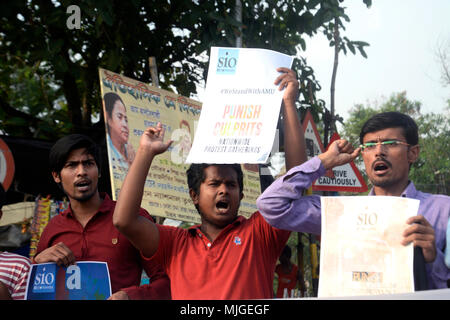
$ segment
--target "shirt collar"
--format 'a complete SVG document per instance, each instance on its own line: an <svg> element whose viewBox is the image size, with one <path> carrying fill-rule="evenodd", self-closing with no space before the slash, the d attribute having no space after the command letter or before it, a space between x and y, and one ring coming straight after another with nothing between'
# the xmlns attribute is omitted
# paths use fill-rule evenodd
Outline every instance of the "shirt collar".
<svg viewBox="0 0 450 320"><path fill-rule="evenodd" d="M402 197L411 198L416 198L417 192L417 191L412 181L409 181L408 185L407 186L400 196ZM371 196L375 196L374 188L372 188L368 195Z"/></svg>
<svg viewBox="0 0 450 320"><path fill-rule="evenodd" d="M224 228L221 233L236 226L237 226L243 222L246 218L242 216L238 216L232 223ZM202 233L200 229L200 226L202 225L195 225L189 228L188 229L188 233L192 236L197 236L195 235L199 232Z"/></svg>
<svg viewBox="0 0 450 320"><path fill-rule="evenodd" d="M411 181L409 181L408 185L405 189L401 195L403 197L412 198L416 198L417 194L417 191L415 187L413 182Z"/></svg>
<svg viewBox="0 0 450 320"><path fill-rule="evenodd" d="M108 194L104 192L100 192L100 197L104 199L103 200L101 205L99 208L97 213L106 213L111 211L113 207L113 203L114 203L111 199ZM64 216L69 216L74 217L72 209L70 203L68 207L65 211L64 211L60 214Z"/></svg>

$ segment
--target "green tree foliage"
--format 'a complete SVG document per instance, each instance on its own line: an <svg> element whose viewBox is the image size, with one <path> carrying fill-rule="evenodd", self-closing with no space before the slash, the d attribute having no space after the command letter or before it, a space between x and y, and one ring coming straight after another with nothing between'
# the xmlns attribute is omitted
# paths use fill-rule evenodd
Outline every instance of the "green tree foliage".
<svg viewBox="0 0 450 320"><path fill-rule="evenodd" d="M417 123L419 130L419 143L421 150L418 161L412 167L410 173L410 178L420 190L436 193L449 194L450 182L450 104L446 109L444 113L440 114L431 113L423 114L420 112L421 103L417 101L412 101L408 99L405 92L392 94L387 100L380 104L370 105L357 104L351 109L349 118L345 123L343 136L353 143L354 146L359 145L359 133L362 126L371 116L379 112L392 111L397 111L405 113L411 116ZM363 169L362 160L358 157L359 167Z"/></svg>
<svg viewBox="0 0 450 320"><path fill-rule="evenodd" d="M155 57L158 65L160 86L186 96L195 94L197 85L205 82L208 62L205 58L211 46L235 46L235 38L241 35L244 47L268 48L293 55L306 47L305 36L312 36L319 32L326 34L333 28L329 25L338 18L342 27L349 19L341 0L326 0L242 1L242 23L235 16L235 0L210 1L204 0L137 0L129 1L107 0L84 0L75 2L80 10L80 28L68 28L67 23L73 13L66 9L74 3L68 0L19 0L0 2L0 129L3 133L28 137L32 136L52 140L68 132L88 132L96 127L98 132L104 132L98 76L98 66L150 84L149 57ZM298 58L295 66L301 82L301 93L299 101L302 106L315 106L316 114L322 105L315 100L315 92L321 88L306 60ZM352 53L356 47L363 56L366 43L346 39L345 45ZM101 120L93 125L92 117L97 117ZM362 0L368 7L371 0Z"/></svg>
<svg viewBox="0 0 450 320"><path fill-rule="evenodd" d="M450 107L447 108L444 114L437 114L433 113L421 115L417 120L421 135L421 155L417 163L412 167L411 174L411 179L416 182L421 189L426 191L450 195Z"/></svg>

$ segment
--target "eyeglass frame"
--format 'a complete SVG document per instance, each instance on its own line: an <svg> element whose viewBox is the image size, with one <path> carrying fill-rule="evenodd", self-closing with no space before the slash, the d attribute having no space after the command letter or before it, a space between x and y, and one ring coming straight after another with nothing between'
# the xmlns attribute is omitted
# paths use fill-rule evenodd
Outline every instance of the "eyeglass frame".
<svg viewBox="0 0 450 320"><path fill-rule="evenodd" d="M362 144L359 145L359 148L361 148L361 152L367 152L367 150L375 150L376 146L380 145L389 148L389 146L396 147L394 146L400 145L411 146L411 144L409 144L406 142L398 140L392 139L390 140L381 141L373 142L369 142ZM370 146L366 146L369 144L370 144ZM367 149L366 151L364 150Z"/></svg>

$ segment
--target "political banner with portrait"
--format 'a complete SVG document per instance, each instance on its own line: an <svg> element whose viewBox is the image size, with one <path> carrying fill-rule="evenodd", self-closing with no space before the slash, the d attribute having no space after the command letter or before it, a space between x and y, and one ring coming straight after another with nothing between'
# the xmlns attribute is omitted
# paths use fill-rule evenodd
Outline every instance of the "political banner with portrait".
<svg viewBox="0 0 450 320"><path fill-rule="evenodd" d="M104 111L107 147L113 200L116 200L123 182L139 145L140 137L148 126L156 126L159 121L165 130L165 140L173 140L172 144L166 152L154 158L145 183L143 199L141 204L151 215L189 222L200 223L200 217L189 195L186 174L189 165L185 162L191 148L195 130L200 115L202 103L185 97L103 69L99 67L100 84ZM256 199L260 193L259 171L257 167L250 165L243 165L244 177L244 198L241 202L240 214L249 217L256 209Z"/></svg>

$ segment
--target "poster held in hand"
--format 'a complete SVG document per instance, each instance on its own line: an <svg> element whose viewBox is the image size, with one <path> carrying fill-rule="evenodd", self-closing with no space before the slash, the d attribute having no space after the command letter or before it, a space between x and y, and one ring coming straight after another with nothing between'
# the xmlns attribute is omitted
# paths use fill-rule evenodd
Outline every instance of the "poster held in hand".
<svg viewBox="0 0 450 320"><path fill-rule="evenodd" d="M192 147L187 158L187 163L266 163L271 151L274 140L283 94L274 83L275 79L281 74L275 70L280 67L291 68L293 57L266 49L226 48L212 47L204 101Z"/></svg>
<svg viewBox="0 0 450 320"><path fill-rule="evenodd" d="M90 261L83 261L67 267L61 267L54 263L33 264L29 276L27 283L26 300L105 300L111 296L111 286L108 266L106 262Z"/></svg>
<svg viewBox="0 0 450 320"><path fill-rule="evenodd" d="M413 258L413 244L405 246L401 245L402 235L407 226L406 222L409 217L417 215L419 204L418 200L400 197L378 196L351 196L349 197L321 197L322 220L320 264L320 277L318 293L318 297L341 297L386 294L409 293L414 291Z"/></svg>

